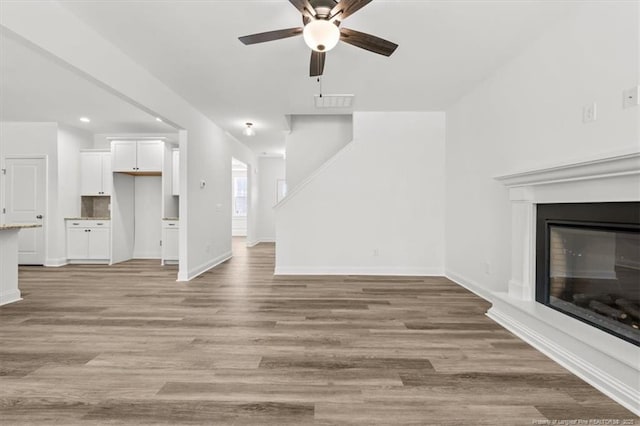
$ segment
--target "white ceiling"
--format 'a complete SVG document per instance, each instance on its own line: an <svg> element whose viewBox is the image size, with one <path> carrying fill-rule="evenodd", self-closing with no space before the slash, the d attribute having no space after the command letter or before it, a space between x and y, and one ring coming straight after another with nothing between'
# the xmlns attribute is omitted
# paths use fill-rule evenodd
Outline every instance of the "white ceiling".
<svg viewBox="0 0 640 426"><path fill-rule="evenodd" d="M176 131L172 127L156 121L154 117L144 112L59 64L49 57L26 46L4 33L0 33L0 121L34 121L57 122L94 133L155 133L162 134ZM90 123L80 122L79 117L87 117L91 119Z"/></svg>
<svg viewBox="0 0 640 426"><path fill-rule="evenodd" d="M180 1L128 1L94 0L90 1L65 1L61 3L111 41L226 130L258 152L281 152L284 147L285 114L340 113L335 110L315 110L312 96L319 91L317 82L308 76L310 51L299 37L245 47L236 37L259 32L299 26L302 20L296 9L286 0ZM374 34L400 44L393 56L387 58L341 43L327 55L323 85L324 93L355 94L355 111L443 110L490 74L559 17L575 9L577 2L548 0L526 1L459 1L376 0L343 22L343 26ZM240 132L246 120L255 123L256 136L248 138Z"/></svg>

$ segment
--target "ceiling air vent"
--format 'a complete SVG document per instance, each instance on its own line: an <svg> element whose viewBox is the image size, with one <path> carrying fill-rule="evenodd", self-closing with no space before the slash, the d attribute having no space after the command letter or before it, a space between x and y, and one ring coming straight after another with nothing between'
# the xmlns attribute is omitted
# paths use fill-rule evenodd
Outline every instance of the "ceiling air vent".
<svg viewBox="0 0 640 426"><path fill-rule="evenodd" d="M349 108L353 106L354 97L355 96L351 94L347 95L327 94L321 95L314 95L316 108Z"/></svg>

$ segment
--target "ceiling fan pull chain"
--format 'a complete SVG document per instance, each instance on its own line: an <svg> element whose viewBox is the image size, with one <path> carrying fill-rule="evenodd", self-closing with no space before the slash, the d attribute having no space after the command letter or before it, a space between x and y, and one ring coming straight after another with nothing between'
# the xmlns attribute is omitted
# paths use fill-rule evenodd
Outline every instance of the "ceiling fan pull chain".
<svg viewBox="0 0 640 426"><path fill-rule="evenodd" d="M319 84L320 91L319 96L321 99L323 95L322 94L322 82L320 76L319 78L318 76L317 81Z"/></svg>

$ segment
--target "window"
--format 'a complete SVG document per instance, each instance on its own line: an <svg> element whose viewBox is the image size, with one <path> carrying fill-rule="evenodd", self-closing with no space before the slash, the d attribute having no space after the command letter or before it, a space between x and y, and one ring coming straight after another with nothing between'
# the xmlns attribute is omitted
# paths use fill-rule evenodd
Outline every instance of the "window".
<svg viewBox="0 0 640 426"><path fill-rule="evenodd" d="M233 215L236 216L247 217L247 177L233 177L233 196L234 200L233 205Z"/></svg>

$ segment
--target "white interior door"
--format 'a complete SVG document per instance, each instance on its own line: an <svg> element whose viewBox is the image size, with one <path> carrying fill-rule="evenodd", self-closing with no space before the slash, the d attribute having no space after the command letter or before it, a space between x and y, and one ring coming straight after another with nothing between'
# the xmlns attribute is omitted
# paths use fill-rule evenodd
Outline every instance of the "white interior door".
<svg viewBox="0 0 640 426"><path fill-rule="evenodd" d="M20 230L19 237L18 260L20 264L43 265L45 261L45 225L44 216L46 204L46 163L44 158L7 158L5 162L6 166L5 194L6 224L41 224L42 228L24 229Z"/></svg>

